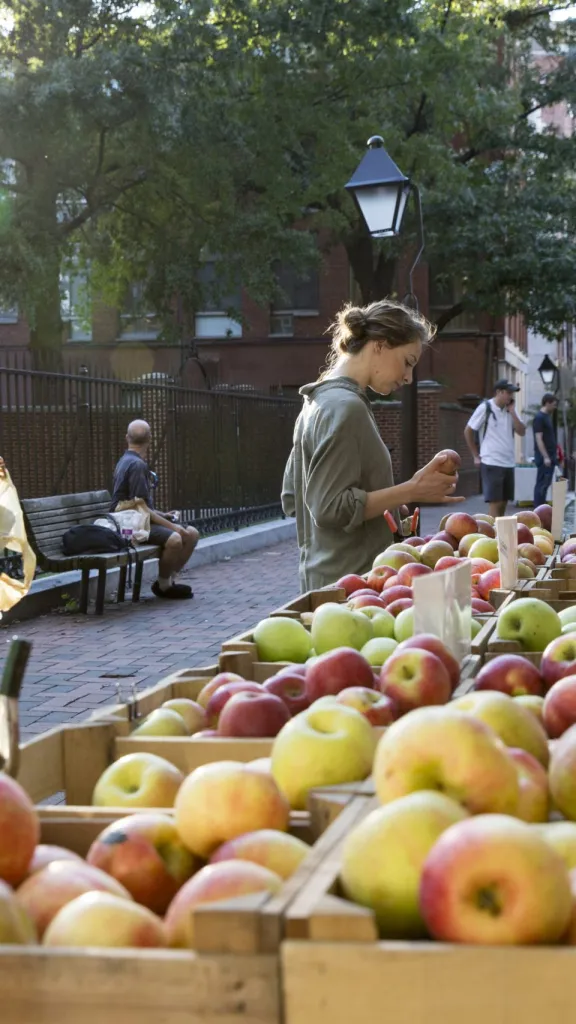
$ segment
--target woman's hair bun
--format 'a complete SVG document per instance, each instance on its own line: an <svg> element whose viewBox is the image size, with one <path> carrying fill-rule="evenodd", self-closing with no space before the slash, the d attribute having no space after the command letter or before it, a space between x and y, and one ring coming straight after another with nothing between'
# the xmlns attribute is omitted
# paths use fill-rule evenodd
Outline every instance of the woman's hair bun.
<svg viewBox="0 0 576 1024"><path fill-rule="evenodd" d="M361 307L353 306L349 306L340 312L341 324L349 335L357 341L363 341L366 335L368 320L364 311Z"/></svg>

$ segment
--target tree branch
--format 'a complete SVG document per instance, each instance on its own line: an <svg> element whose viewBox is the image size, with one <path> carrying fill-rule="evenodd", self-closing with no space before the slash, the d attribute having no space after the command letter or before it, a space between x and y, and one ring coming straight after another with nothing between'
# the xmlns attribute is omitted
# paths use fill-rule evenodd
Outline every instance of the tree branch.
<svg viewBox="0 0 576 1024"><path fill-rule="evenodd" d="M437 335L441 332L447 324L464 312L464 305L462 302L458 302L439 316L435 322L435 325L437 329Z"/></svg>
<svg viewBox="0 0 576 1024"><path fill-rule="evenodd" d="M122 185L118 186L114 195L103 201L97 206L93 206L88 203L82 211L70 220L61 225L60 234L65 238L90 220L106 210L112 207L119 197L138 185L146 181L148 176L146 171L142 170L136 177L129 180Z"/></svg>

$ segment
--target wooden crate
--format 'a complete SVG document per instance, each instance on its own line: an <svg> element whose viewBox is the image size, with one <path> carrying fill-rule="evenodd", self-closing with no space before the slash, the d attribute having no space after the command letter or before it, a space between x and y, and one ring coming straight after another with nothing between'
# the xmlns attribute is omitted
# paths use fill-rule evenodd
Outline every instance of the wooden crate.
<svg viewBox="0 0 576 1024"><path fill-rule="evenodd" d="M343 588L330 587L319 590L313 590L274 610L267 617L284 617L293 618L309 624L309 618L314 611L323 604L333 602L344 604L348 600L346 592ZM258 661L256 646L253 640L254 626L248 630L222 643L222 653L247 651L252 655L254 662ZM275 663L279 669L281 663Z"/></svg>

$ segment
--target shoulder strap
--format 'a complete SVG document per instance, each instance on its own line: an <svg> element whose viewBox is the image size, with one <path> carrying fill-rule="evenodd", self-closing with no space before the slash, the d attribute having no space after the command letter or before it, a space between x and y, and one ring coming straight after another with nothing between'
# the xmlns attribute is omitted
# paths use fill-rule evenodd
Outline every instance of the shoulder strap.
<svg viewBox="0 0 576 1024"><path fill-rule="evenodd" d="M482 439L485 437L490 416L495 416L489 399L485 399L484 402L486 409L486 414L483 426Z"/></svg>

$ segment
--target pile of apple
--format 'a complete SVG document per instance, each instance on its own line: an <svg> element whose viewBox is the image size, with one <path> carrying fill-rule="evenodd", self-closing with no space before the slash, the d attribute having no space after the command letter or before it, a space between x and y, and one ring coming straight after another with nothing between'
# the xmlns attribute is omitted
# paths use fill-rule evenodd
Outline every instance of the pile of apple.
<svg viewBox="0 0 576 1024"><path fill-rule="evenodd" d="M560 561L565 564L576 563L576 537L571 537L560 546L559 553Z"/></svg>
<svg viewBox="0 0 576 1024"><path fill-rule="evenodd" d="M157 775L157 794L167 807L174 803L174 814L149 809L122 817L105 828L92 844L85 859L66 848L39 843L40 826L36 809L18 783L0 772L0 944L41 944L47 947L155 947L194 948L194 907L252 893L275 893L300 865L310 848L303 841L288 833L290 806L271 776L247 765L224 762L203 766L185 778L163 759L147 755L148 783ZM137 765L124 763L118 770L127 774L126 790L112 786L111 792L120 807L146 807L151 785L136 786L133 779L144 777Z"/></svg>

